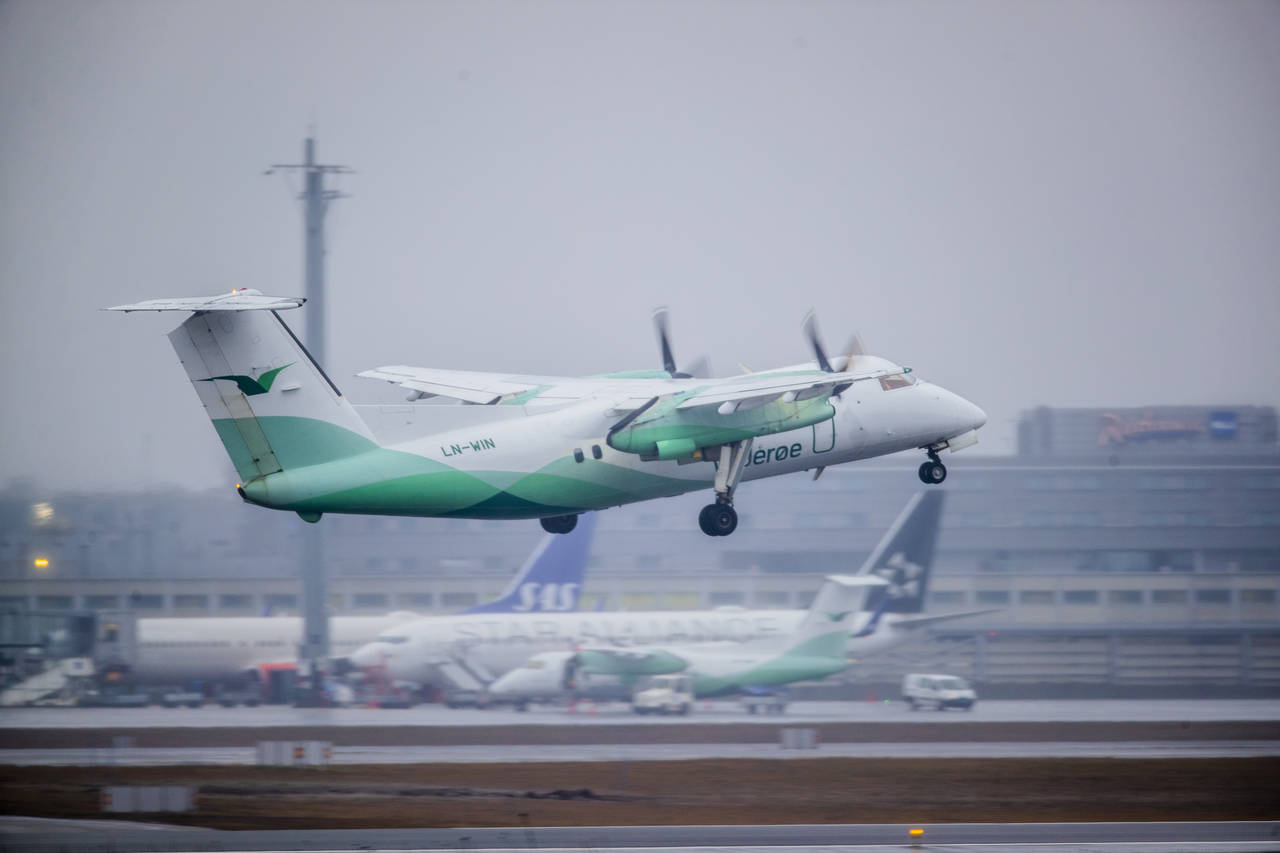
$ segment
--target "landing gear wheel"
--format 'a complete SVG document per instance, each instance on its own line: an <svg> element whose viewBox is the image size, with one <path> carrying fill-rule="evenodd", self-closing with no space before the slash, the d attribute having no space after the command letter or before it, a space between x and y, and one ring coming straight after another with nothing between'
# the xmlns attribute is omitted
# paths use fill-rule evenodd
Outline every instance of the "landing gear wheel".
<svg viewBox="0 0 1280 853"><path fill-rule="evenodd" d="M556 534L566 534L572 531L576 526L578 518L576 514L569 515L550 517L540 519L540 524L546 532Z"/></svg>
<svg viewBox="0 0 1280 853"><path fill-rule="evenodd" d="M727 536L734 532L738 523L737 513L730 504L717 503L708 505L701 510L699 517L699 525L703 532L710 536Z"/></svg>
<svg viewBox="0 0 1280 853"><path fill-rule="evenodd" d="M946 479L947 473L946 467L939 461L926 461L919 466L918 474L922 482L932 485L941 483Z"/></svg>

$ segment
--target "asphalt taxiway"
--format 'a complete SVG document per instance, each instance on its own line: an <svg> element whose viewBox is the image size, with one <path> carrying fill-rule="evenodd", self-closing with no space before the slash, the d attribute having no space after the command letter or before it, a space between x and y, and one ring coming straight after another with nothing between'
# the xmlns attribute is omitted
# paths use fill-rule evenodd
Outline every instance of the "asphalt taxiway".
<svg viewBox="0 0 1280 853"><path fill-rule="evenodd" d="M800 701L791 703L783 716L751 716L734 700L699 701L689 717L637 716L623 703L602 704L582 703L574 709L556 706L535 706L523 713L510 708L451 709L438 705L422 705L407 709L356 708L309 709L284 706L175 708L14 708L0 713L0 730L54 728L143 729L157 727L277 727L320 726L332 727L485 726L549 726L668 725L672 723L710 725L729 723L790 724L849 722L854 723L916 723L1145 722L1280 721L1280 699L1108 700L981 700L972 711L909 711L899 699L886 697L871 701Z"/></svg>
<svg viewBox="0 0 1280 853"><path fill-rule="evenodd" d="M242 831L234 832L177 828L110 826L94 820L92 828L76 828L73 822L51 821L34 827L19 820L0 824L0 845L14 853L50 853L73 850L89 853L126 850L194 851L490 850L582 850L611 849L676 851L703 848L734 849L751 853L828 850L934 850L999 851L1032 848L1049 851L1256 851L1280 849L1280 822L1198 822L954 824L866 824L691 826L568 827Z"/></svg>

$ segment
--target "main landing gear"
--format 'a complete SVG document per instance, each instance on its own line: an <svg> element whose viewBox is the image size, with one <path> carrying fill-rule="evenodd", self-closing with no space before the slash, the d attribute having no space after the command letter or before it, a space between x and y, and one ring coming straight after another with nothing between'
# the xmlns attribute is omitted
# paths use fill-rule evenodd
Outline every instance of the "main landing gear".
<svg viewBox="0 0 1280 853"><path fill-rule="evenodd" d="M929 460L921 464L918 470L919 479L926 484L940 484L946 479L947 473L946 467L940 460L935 450L929 448L928 453Z"/></svg>
<svg viewBox="0 0 1280 853"><path fill-rule="evenodd" d="M579 515L573 514L568 515L548 517L540 519L540 524L546 532L556 534L566 534L572 531L576 526Z"/></svg>
<svg viewBox="0 0 1280 853"><path fill-rule="evenodd" d="M704 507L699 514L699 526L704 533L711 536L726 536L732 533L736 528L738 521L737 512L730 503L714 503Z"/></svg>
<svg viewBox="0 0 1280 853"><path fill-rule="evenodd" d="M738 523L738 517L733 505L733 494L742 476L746 460L749 456L753 439L749 438L742 441L720 447L714 485L717 501L704 507L699 514L699 526L704 533L710 536L727 536L734 532Z"/></svg>

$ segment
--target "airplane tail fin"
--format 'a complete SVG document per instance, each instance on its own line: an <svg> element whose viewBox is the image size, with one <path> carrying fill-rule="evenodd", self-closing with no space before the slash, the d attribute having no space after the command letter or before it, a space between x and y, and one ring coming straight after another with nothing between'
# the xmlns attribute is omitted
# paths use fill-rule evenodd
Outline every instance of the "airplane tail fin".
<svg viewBox="0 0 1280 853"><path fill-rule="evenodd" d="M582 513L574 529L569 534L547 534L532 553L498 599L462 612L468 614L506 612L568 612L577 610L596 522L596 513Z"/></svg>
<svg viewBox="0 0 1280 853"><path fill-rule="evenodd" d="M186 311L195 312L168 336L240 477L246 483L277 472L346 458L379 446L367 426L281 318L277 311L301 306L303 299L270 297L253 290L240 290L219 296L154 300L109 308L118 311Z"/></svg>
<svg viewBox="0 0 1280 853"><path fill-rule="evenodd" d="M805 616L787 642L788 653L817 657L844 658L847 641L858 613L865 605L866 599L888 587L889 581L875 575L829 575L825 580Z"/></svg>
<svg viewBox="0 0 1280 853"><path fill-rule="evenodd" d="M889 582L883 588L870 592L863 605L863 609L874 614L872 618L876 621L882 613L908 614L923 613L945 493L936 489L914 494L858 572L858 576L878 576Z"/></svg>

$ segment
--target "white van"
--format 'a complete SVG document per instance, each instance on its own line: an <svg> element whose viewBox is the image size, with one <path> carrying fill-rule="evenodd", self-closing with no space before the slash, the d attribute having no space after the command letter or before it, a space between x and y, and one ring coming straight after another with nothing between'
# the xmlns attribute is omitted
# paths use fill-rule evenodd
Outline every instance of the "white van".
<svg viewBox="0 0 1280 853"><path fill-rule="evenodd" d="M633 695L632 706L636 714L688 714L692 708L694 699L691 678L687 673L658 675L649 678L644 687Z"/></svg>
<svg viewBox="0 0 1280 853"><path fill-rule="evenodd" d="M940 711L950 707L957 707L970 710L976 702L976 694L967 682L958 677L946 674L911 673L904 676L902 687L902 698L912 710L931 705Z"/></svg>

